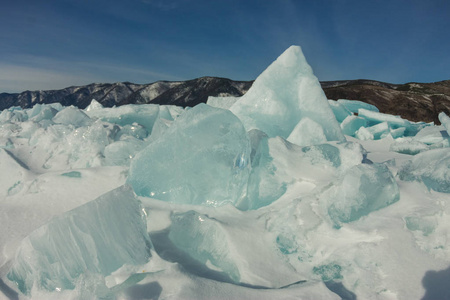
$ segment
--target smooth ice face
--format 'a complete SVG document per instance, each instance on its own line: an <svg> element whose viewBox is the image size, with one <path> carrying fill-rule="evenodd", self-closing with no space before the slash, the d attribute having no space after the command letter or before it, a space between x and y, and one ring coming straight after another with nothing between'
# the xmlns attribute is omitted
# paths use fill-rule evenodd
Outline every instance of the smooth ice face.
<svg viewBox="0 0 450 300"><path fill-rule="evenodd" d="M288 137L300 120L306 117L321 125L328 141L335 140L341 141L345 140L338 123L330 107L318 80L314 75L299 46L291 46L257 78L248 92L229 109L241 119L247 130L256 129L262 130L270 137L280 136L284 138Z"/></svg>
<svg viewBox="0 0 450 300"><path fill-rule="evenodd" d="M450 135L450 118L443 112L441 112L438 116L439 120L443 126L444 126L448 134Z"/></svg>
<svg viewBox="0 0 450 300"><path fill-rule="evenodd" d="M85 111L89 111L101 109L103 108L103 105L94 99L93 99L90 104L86 107Z"/></svg>
<svg viewBox="0 0 450 300"><path fill-rule="evenodd" d="M249 177L246 197L236 205L240 210L250 210L259 208L270 204L286 192L286 183L276 175L277 168L274 164L272 155L270 154L268 137L265 133L256 129L252 129L249 133L252 149L251 159L252 169Z"/></svg>
<svg viewBox="0 0 450 300"><path fill-rule="evenodd" d="M231 256L227 240L227 236L225 232L221 227L220 223L211 219L207 216L194 211L189 211L184 213L176 214L172 216L172 225L170 229L169 238L176 247L184 251L196 260L205 265L211 264L213 269L217 269L225 273L232 281L237 282L241 281L239 271Z"/></svg>
<svg viewBox="0 0 450 300"><path fill-rule="evenodd" d="M129 137L126 139L120 140L112 143L106 146L104 150L105 164L113 166L118 165L129 165L130 161L139 151L143 149L145 145L144 142L135 138Z"/></svg>
<svg viewBox="0 0 450 300"><path fill-rule="evenodd" d="M384 122L368 127L365 128L370 132L374 139L380 139L386 137L390 132L389 124L386 122Z"/></svg>
<svg viewBox="0 0 450 300"><path fill-rule="evenodd" d="M323 130L322 126L309 118L305 117L298 123L291 133L287 139L290 142L300 146L305 146L321 144L325 143L327 140Z"/></svg>
<svg viewBox="0 0 450 300"><path fill-rule="evenodd" d="M338 102L333 100L328 100L328 102L336 118L339 123L343 122L347 117L352 115L352 112L348 110L345 106Z"/></svg>
<svg viewBox="0 0 450 300"><path fill-rule="evenodd" d="M181 115L162 136L152 142L132 160L128 181L138 195L176 203L218 205L237 202L245 193L249 172L250 144L247 134L239 119L230 112L226 110L211 107L205 104L200 104Z"/></svg>
<svg viewBox="0 0 450 300"><path fill-rule="evenodd" d="M78 278L83 274L99 274L105 277L125 264L136 265L147 263L151 256L150 251L153 247L146 230L146 220L139 202L134 196L132 190L126 187L121 187L53 219L52 221L36 230L23 240L17 252L14 263L8 275L9 280L15 282L23 293L28 294L34 285L37 289L51 291L69 289L74 289Z"/></svg>
<svg viewBox="0 0 450 300"><path fill-rule="evenodd" d="M122 136L127 137L127 136L131 136L141 140L147 137L148 133L144 126L134 123L130 125L128 124L123 126L120 130L116 135L115 138L116 140L120 140Z"/></svg>
<svg viewBox="0 0 450 300"><path fill-rule="evenodd" d="M225 97L217 97L209 96L207 100L207 104L214 107L226 109L230 109L230 107L238 101L240 97L235 97L231 96Z"/></svg>
<svg viewBox="0 0 450 300"><path fill-rule="evenodd" d="M444 193L450 193L450 152L449 148L444 148L442 149L436 149L427 151L417 154L411 162L403 167L399 172L399 176L401 180L412 181L414 180L421 181L430 189Z"/></svg>
<svg viewBox="0 0 450 300"><path fill-rule="evenodd" d="M81 110L72 106L65 108L57 113L53 119L53 122L60 124L68 125L72 125L76 127L89 126L92 122L92 120Z"/></svg>
<svg viewBox="0 0 450 300"><path fill-rule="evenodd" d="M449 135L444 126L429 126L422 129L414 136L414 140L424 143L428 145L436 144L444 142L445 140L449 140Z"/></svg>
<svg viewBox="0 0 450 300"><path fill-rule="evenodd" d="M367 121L363 118L357 116L351 115L350 115L344 119L340 126L341 126L342 131L345 135L354 136L357 131L362 127L368 126L367 125Z"/></svg>
<svg viewBox="0 0 450 300"><path fill-rule="evenodd" d="M398 186L392 174L386 166L381 164L361 164L350 168L338 182L337 184L325 193L324 198L326 198L328 215L337 227L341 222L346 223L354 221L372 212L385 207L399 200L400 196Z"/></svg>

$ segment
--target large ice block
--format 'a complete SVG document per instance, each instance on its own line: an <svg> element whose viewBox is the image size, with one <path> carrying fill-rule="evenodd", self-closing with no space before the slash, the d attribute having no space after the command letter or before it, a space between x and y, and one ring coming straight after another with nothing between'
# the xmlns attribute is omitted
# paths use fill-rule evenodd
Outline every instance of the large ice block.
<svg viewBox="0 0 450 300"><path fill-rule="evenodd" d="M220 270L230 277L229 278L235 282L240 282L240 274L238 268L232 258L229 247L226 233L219 222L195 211L190 211L183 213L172 215L172 224L170 229L169 238L175 246L184 251L193 258L206 266L210 263L215 270Z"/></svg>
<svg viewBox="0 0 450 300"><path fill-rule="evenodd" d="M423 152L416 155L409 164L404 165L399 172L399 176L401 180L412 181L414 180L421 181L430 189L440 192L446 193L450 193L450 152L449 148L445 148L441 149L436 149Z"/></svg>
<svg viewBox="0 0 450 300"><path fill-rule="evenodd" d="M374 211L385 207L399 200L400 196L398 186L392 174L386 166L382 164L359 164L349 169L333 188L327 191L325 197L328 207L327 211L329 216L336 226L339 226L340 222L345 223L354 221Z"/></svg>
<svg viewBox="0 0 450 300"><path fill-rule="evenodd" d="M338 123L317 78L313 74L311 67L307 63L300 47L296 46L291 46L256 79L252 87L229 109L241 119L247 130L258 129L267 133L269 137L281 136L286 139L301 119L307 117L321 125L327 140L336 140L341 141L345 140Z"/></svg>
<svg viewBox="0 0 450 300"><path fill-rule="evenodd" d="M28 294L34 286L38 289L51 291L69 289L74 289L78 278L84 274L99 274L105 277L125 264L138 265L148 262L151 256L152 244L146 230L146 220L139 202L135 197L131 189L127 187L121 187L101 196L96 199L55 218L47 224L37 229L22 241L21 245L16 254L16 258L8 275L9 280L15 282L23 293Z"/></svg>
<svg viewBox="0 0 450 300"><path fill-rule="evenodd" d="M42 121L43 120L51 120L58 112L59 111L49 105L43 104L37 104L27 111L28 118L33 121L38 122Z"/></svg>
<svg viewBox="0 0 450 300"><path fill-rule="evenodd" d="M66 125L72 125L76 127L89 126L92 122L92 120L81 110L72 106L63 109L57 113L53 119L53 122Z"/></svg>
<svg viewBox="0 0 450 300"><path fill-rule="evenodd" d="M246 132L240 120L229 111L211 107L205 104L199 104L176 119L163 135L151 143L132 160L128 181L138 195L155 198L166 201L181 203L216 205L236 202L245 194L250 168L249 160L250 156L250 143Z"/></svg>

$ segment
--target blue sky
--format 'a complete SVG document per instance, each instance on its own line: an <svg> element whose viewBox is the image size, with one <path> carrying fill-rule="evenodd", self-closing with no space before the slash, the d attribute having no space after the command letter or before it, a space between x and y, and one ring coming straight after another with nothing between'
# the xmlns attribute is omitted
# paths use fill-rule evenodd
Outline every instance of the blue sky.
<svg viewBox="0 0 450 300"><path fill-rule="evenodd" d="M206 76L217 76L240 80L253 80L290 45L300 45L316 76L321 80L334 80L366 78L394 83L417 82L430 82L450 79L450 1L446 0L375 0L371 1L329 0L247 0L130 0L126 1L106 0L17 0L3 1L0 12L0 92L19 92L24 90L55 89L95 82L109 82L128 81L138 83L148 83L160 80L183 80Z"/></svg>

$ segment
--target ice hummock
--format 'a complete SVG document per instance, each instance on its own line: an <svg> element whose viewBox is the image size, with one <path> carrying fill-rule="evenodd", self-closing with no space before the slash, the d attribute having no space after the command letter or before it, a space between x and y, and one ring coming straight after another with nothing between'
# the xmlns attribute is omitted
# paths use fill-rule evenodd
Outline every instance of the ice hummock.
<svg viewBox="0 0 450 300"><path fill-rule="evenodd" d="M230 110L201 105L190 109L172 106L138 105L104 108L93 101L89 109L66 108L56 104L37 105L31 109L11 108L0 113L0 220L0 295L15 299L38 299L187 299L284 299L412 299L446 293L445 281L450 265L449 204L449 138L446 114L440 114L441 126L410 121L383 113L356 100L322 101L314 78L297 47L293 47L263 73L258 87L250 95L266 95L273 107L262 107L264 98L252 99L257 106L247 106L238 119ZM327 125L336 128L327 118L328 113L315 117L315 110L332 112L347 141L327 136ZM225 108L248 103L244 98L212 98L209 104ZM278 108L306 113L294 121L277 117ZM290 127L285 134L271 127L268 119ZM133 191L123 187L107 193L126 182L135 183ZM317 98L300 98L309 93ZM331 108L322 109L325 101Z"/></svg>
<svg viewBox="0 0 450 300"><path fill-rule="evenodd" d="M230 107L231 111L241 119L247 130L256 129L262 130L270 137L280 136L284 138L288 137L303 118L307 117L321 126L327 141L341 141L345 140L338 123L330 107L318 80L314 75L304 56L300 47L296 46L291 46L272 63L255 81L250 89L234 104Z"/></svg>
<svg viewBox="0 0 450 300"><path fill-rule="evenodd" d="M240 275L239 270L232 258L227 239L227 234L221 227L220 223L214 220L210 219L207 215L201 214L195 211L187 211L189 212L174 214L172 217L172 225L170 229L169 238L175 246L185 251L195 259L206 265L207 264L212 265L212 268L224 273L233 281L239 284L240 280Z"/></svg>
<svg viewBox="0 0 450 300"><path fill-rule="evenodd" d="M123 187L112 191L88 203L55 218L45 225L37 229L23 240L18 251L12 267L8 275L9 280L14 281L22 293L29 294L33 288L51 291L58 291L75 288L78 278L84 274L99 274L105 277L125 264L134 265L146 264L151 256L152 244L146 231L146 221L139 203L130 188Z"/></svg>
<svg viewBox="0 0 450 300"><path fill-rule="evenodd" d="M450 193L450 148L444 148L442 149L434 149L417 154L414 158L400 169L399 174L400 179L409 181L416 180L422 182L430 189L444 193Z"/></svg>
<svg viewBox="0 0 450 300"><path fill-rule="evenodd" d="M400 199L399 188L392 174L385 164L359 164L349 169L343 176L336 185L323 195L328 207L328 214L332 221L338 226L341 222L345 223L354 221L374 211L378 210L398 201Z"/></svg>
<svg viewBox="0 0 450 300"><path fill-rule="evenodd" d="M250 168L250 143L246 132L240 120L229 111L200 104L181 115L162 136L152 142L132 160L128 182L138 195L176 203L195 204L222 205L226 203L234 203L240 200L245 194Z"/></svg>

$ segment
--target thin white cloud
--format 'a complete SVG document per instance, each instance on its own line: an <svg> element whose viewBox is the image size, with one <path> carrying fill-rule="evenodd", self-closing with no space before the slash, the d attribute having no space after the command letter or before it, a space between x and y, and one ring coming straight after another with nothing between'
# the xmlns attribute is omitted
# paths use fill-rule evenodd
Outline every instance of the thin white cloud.
<svg viewBox="0 0 450 300"><path fill-rule="evenodd" d="M162 80L182 80L180 78L163 73L136 67L116 64L82 61L61 61L45 57L33 56L22 56L14 59L15 63L8 63L0 62L0 92L6 92L10 93L21 92L27 90L38 90L61 89L70 86L86 85L95 82L105 83L127 81L137 83L147 83Z"/></svg>
<svg viewBox="0 0 450 300"><path fill-rule="evenodd" d="M59 71L8 64L4 64L0 63L0 92L5 92L12 93L21 92L27 90L36 90L59 89L75 85L84 85L96 81L96 78L90 77L86 74L72 74Z"/></svg>

